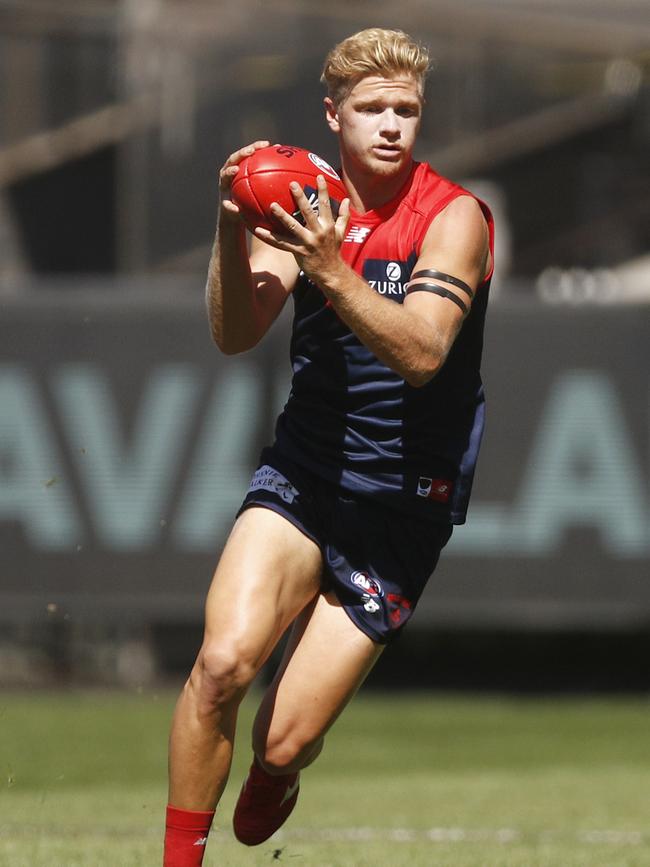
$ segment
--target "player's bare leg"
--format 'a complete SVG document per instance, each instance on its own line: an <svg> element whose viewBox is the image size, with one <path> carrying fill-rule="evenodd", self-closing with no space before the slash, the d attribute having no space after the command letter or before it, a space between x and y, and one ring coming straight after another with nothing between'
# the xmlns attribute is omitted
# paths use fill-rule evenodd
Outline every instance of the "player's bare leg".
<svg viewBox="0 0 650 867"><path fill-rule="evenodd" d="M248 687L287 627L318 592L322 565L319 548L284 518L265 508L249 508L237 521L218 565L206 603L206 626L203 644L190 676L177 703L171 730L169 804L184 810L198 811L214 809L224 789L229 772L238 707Z"/></svg>
<svg viewBox="0 0 650 867"><path fill-rule="evenodd" d="M352 622L334 595L330 594L318 596L296 621L281 664L272 683L266 693L257 714L253 731L253 745L257 758L269 773L290 773L306 767L320 751L323 737L361 685L377 660L385 646L370 639Z"/></svg>
<svg viewBox="0 0 650 867"><path fill-rule="evenodd" d="M358 689L383 650L383 646L373 641L353 624L333 594L318 596L302 613L295 624L280 667L260 706L253 729L253 746L255 761L236 808L234 819L235 832L240 841L253 845L263 841L286 820L296 801L298 788L298 772L310 764L320 753L326 733Z"/></svg>

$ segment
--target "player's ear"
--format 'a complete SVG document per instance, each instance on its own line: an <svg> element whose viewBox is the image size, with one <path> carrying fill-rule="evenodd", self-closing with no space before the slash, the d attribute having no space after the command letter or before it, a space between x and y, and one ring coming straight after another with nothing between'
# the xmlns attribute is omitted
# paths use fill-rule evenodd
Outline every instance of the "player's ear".
<svg viewBox="0 0 650 867"><path fill-rule="evenodd" d="M334 133L338 133L340 130L340 126L337 107L330 97L325 97L324 102L327 124Z"/></svg>

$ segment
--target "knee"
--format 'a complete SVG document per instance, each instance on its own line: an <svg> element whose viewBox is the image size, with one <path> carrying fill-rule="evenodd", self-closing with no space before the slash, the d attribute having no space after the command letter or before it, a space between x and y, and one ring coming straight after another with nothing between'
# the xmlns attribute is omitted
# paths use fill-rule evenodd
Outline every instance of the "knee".
<svg viewBox="0 0 650 867"><path fill-rule="evenodd" d="M233 642L211 641L202 647L190 677L190 687L197 693L200 709L209 712L215 709L241 700L256 674L255 666L249 654Z"/></svg>
<svg viewBox="0 0 650 867"><path fill-rule="evenodd" d="M314 761L321 752L324 740L322 736L311 738L304 736L299 732L295 731L282 735L269 732L265 737L254 731L253 749L258 761L267 772L272 775L279 775L293 773L306 767Z"/></svg>

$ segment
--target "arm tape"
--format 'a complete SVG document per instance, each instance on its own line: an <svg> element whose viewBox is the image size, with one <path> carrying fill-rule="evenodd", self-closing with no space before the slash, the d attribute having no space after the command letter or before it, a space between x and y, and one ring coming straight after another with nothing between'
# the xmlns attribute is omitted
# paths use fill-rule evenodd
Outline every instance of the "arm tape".
<svg viewBox="0 0 650 867"><path fill-rule="evenodd" d="M417 291L427 291L453 301L463 312L464 316L468 311L468 307L456 294L437 284L433 283L421 283L419 284L409 285L406 291L407 295Z"/></svg>
<svg viewBox="0 0 650 867"><path fill-rule="evenodd" d="M474 293L470 287L464 282L458 278L446 274L433 269L428 269L417 272L411 276L411 281L417 278L431 277L458 287L469 295L470 299L474 298Z"/></svg>

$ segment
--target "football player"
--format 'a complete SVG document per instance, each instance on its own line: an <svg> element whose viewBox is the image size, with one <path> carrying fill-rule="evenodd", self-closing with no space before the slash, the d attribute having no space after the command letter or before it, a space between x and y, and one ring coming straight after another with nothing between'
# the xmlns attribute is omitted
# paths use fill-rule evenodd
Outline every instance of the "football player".
<svg viewBox="0 0 650 867"><path fill-rule="evenodd" d="M284 228L282 234L256 228L249 255L241 214L228 193L242 159L270 142L258 141L230 155L220 173L221 208L207 282L207 310L214 341L226 355L247 351L263 338L289 297L293 296L292 387L272 444L263 452L219 562L207 597L203 645L176 707L171 731L165 867L195 867L201 863L210 825L228 778L239 703L286 629L294 624L279 668L261 703L253 728L253 761L234 813L234 831L239 840L251 846L263 842L289 817L298 796L301 772L319 756L327 733L386 647L407 624L455 524L464 522L483 426L484 398L480 374L483 326L492 271L493 227L489 209L470 193L412 157L424 106L424 84L430 61L426 49L402 32L369 28L346 39L330 51L323 70L325 121L339 142L341 174L349 194L335 217L331 212L325 176L318 178L319 210L315 212L298 184L290 186L301 220L276 205L271 209Z"/></svg>

